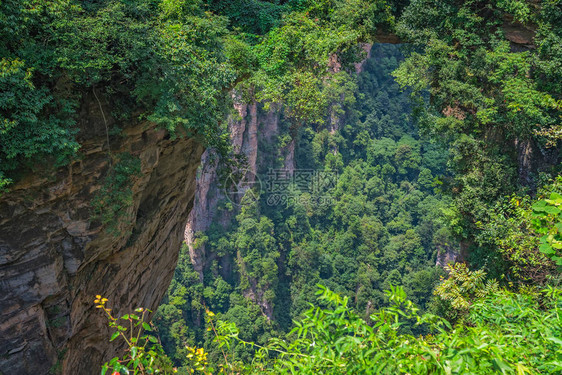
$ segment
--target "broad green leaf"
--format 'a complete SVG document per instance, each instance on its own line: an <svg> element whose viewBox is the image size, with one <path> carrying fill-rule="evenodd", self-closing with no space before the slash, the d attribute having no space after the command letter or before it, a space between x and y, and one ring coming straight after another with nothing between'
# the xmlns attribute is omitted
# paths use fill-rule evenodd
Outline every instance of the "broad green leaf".
<svg viewBox="0 0 562 375"><path fill-rule="evenodd" d="M555 253L550 244L544 243L539 246L539 250L543 253L548 255L551 254Z"/></svg>
<svg viewBox="0 0 562 375"><path fill-rule="evenodd" d="M541 200L532 205L532 209L535 211L540 212L544 211L547 204L544 200Z"/></svg>
<svg viewBox="0 0 562 375"><path fill-rule="evenodd" d="M550 195L550 199L553 200L558 200L562 201L562 195L558 193L554 192L553 191Z"/></svg>
<svg viewBox="0 0 562 375"><path fill-rule="evenodd" d="M150 339L148 340L154 343L158 343L158 340L153 336L149 336L148 338Z"/></svg>
<svg viewBox="0 0 562 375"><path fill-rule="evenodd" d="M506 371L511 371L512 368L505 362L500 358L493 358L492 361L497 368L499 368L502 373L506 373Z"/></svg>
<svg viewBox="0 0 562 375"><path fill-rule="evenodd" d="M562 243L558 242L554 242L550 245L554 248L557 249L562 249Z"/></svg>

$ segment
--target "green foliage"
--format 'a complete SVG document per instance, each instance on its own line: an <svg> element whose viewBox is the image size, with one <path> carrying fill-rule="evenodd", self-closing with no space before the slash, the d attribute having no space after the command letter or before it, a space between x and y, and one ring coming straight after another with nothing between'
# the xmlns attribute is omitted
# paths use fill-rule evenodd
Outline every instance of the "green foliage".
<svg viewBox="0 0 562 375"><path fill-rule="evenodd" d="M135 313L126 314L118 318L113 316L110 309L106 307L107 298L102 298L99 294L95 300L96 308L102 309L107 317L109 326L114 330L109 341L113 341L119 338L126 344L126 349L122 358L116 357L102 365L101 374L105 375L109 369L114 371L111 373L128 374L171 374L177 372L173 368L170 361L163 352L162 347L155 336L151 334L153 327L146 322L146 316L152 311L142 308L135 309Z"/></svg>
<svg viewBox="0 0 562 375"><path fill-rule="evenodd" d="M115 157L114 164L110 166L102 187L95 195L91 203L94 213L93 220L98 220L107 228L108 232L116 236L120 233L122 226L129 217L128 209L133 203L133 193L132 188L136 178L141 177L141 160L127 153L123 153Z"/></svg>
<svg viewBox="0 0 562 375"><path fill-rule="evenodd" d="M281 19L270 23L273 27L241 26L245 30L255 32L265 28L269 30L263 37L245 33L241 33L230 40L230 56L239 75L245 78L237 87L243 91L255 92L255 98L264 103L266 110L271 103L283 103L289 117L293 119L295 129L305 123L323 123L326 112L334 100L344 94L346 98L353 98L353 93L350 89L351 80L348 74L351 63L358 61L363 54L357 43L372 38L378 25L393 23L393 19L383 1L360 1L354 0L332 1L303 1L289 2L283 5L273 5L267 1L248 1L238 7L239 2L218 5L215 1L211 6L233 15L233 19L237 24L237 13L255 12L261 15L272 14L265 10L286 11ZM249 18L247 23L260 22L259 18Z"/></svg>
<svg viewBox="0 0 562 375"><path fill-rule="evenodd" d="M259 35L263 35L274 27L279 25L282 13L289 11L294 4L279 4L279 1L245 0L237 0L226 2L218 0L213 0L209 2L209 7L212 11L222 15L227 15L233 27L239 28L246 32Z"/></svg>
<svg viewBox="0 0 562 375"><path fill-rule="evenodd" d="M220 362L222 344L261 371L342 372L431 373L560 372L559 291L551 289L548 295L508 293L486 284L483 273L456 266L437 293L470 323L447 332L445 320L418 312L434 306L429 294L441 272L435 267L436 255L455 247L451 232L470 250L470 260L509 284L544 284L562 262L561 194L554 190L534 201L523 188L541 185L540 175L520 162L521 149L545 151L560 144L562 95L562 2L555 0L532 3L519 0L471 1L295 0L182 1L178 0L109 0L80 2L73 0L7 0L0 3L0 193L26 171L44 163L58 167L75 158L79 149L77 115L91 93L106 99L119 126L141 119L167 130L171 136L197 137L224 158L231 156L226 127L232 91L244 101L261 101L261 108L283 107L279 139L268 148L294 147L297 167L339 172L334 189L313 193L292 185L286 190L293 198L281 207L269 207L264 200L244 208L226 228L216 222L197 242L210 256L205 269L195 272L184 249L177 274L157 319L163 326L163 343L177 364L206 372L206 355L185 345L196 342L208 347L212 362ZM112 232L119 232L132 201L132 187L140 172L140 160L126 153L112 159L103 186L92 201L95 217ZM356 78L350 73L365 54L359 43L373 41L382 28L393 28L409 44L406 60L392 48L382 45ZM128 358L114 360L106 366L126 373L128 368L151 367L161 355L160 349L136 345L130 336ZM242 326L239 335L233 326L217 322L221 339L214 343L201 318L207 306ZM532 48L509 42L506 34L512 25L536 29ZM322 301L332 307L306 310L316 283L324 283L345 297L324 290ZM286 342L268 339L288 330L291 320L304 317ZM419 106L412 114L407 95L388 76L390 70ZM406 300L402 288L385 295L381 290L402 283L419 307ZM332 205L314 204L320 193L329 195ZM281 165L282 152L272 154L273 167ZM423 134L413 128L415 114ZM234 166L239 159L224 162Z"/></svg>
<svg viewBox="0 0 562 375"><path fill-rule="evenodd" d="M562 267L562 259L561 255L562 245L562 218L560 206L562 203L562 195L553 192L548 199L542 199L532 205L534 221L533 223L537 232L542 235L540 238L539 250L555 262L557 266Z"/></svg>
<svg viewBox="0 0 562 375"><path fill-rule="evenodd" d="M442 300L450 303L451 311L448 312L449 318L455 318L468 312L472 302L476 299L481 299L492 293L496 292L498 288L497 283L493 280L485 280L486 276L485 272L481 270L475 271L470 271L464 263L458 263L445 267L449 274L448 278L436 287L434 293Z"/></svg>
<svg viewBox="0 0 562 375"><path fill-rule="evenodd" d="M559 15L562 10L560 1L547 1L536 7L525 1L439 2L421 0L411 2L405 9L397 24L397 32L403 38L414 43L411 53L394 73L400 84L423 96L427 89L432 100L420 110L420 127L429 134L449 140L452 159L450 166L455 175L453 182L454 203L453 214L454 232L462 239L470 241L479 236L479 223L487 220L488 213L486 207L494 206L506 196L515 193L521 194L518 173L521 169L518 158L522 151L513 146L523 141L539 148L555 146L559 142L562 90L559 75L561 32ZM524 43L534 43L538 49L515 45L507 39L513 39L513 28L534 27L530 25L540 25L534 38ZM528 170L525 185L532 186L538 182L538 172L550 163L545 163L537 170Z"/></svg>
<svg viewBox="0 0 562 375"><path fill-rule="evenodd" d="M376 46L372 52L373 58L365 62L356 82L349 83L348 77L333 76L334 81L326 84L324 93L312 92L332 104L329 118L309 125L306 121L296 130L298 103L283 113L280 123L280 136L271 145L259 144L259 157L271 153L263 147L272 147L274 156L264 160L258 174L264 185L268 180L269 167L282 167L281 150L294 139L296 144L295 158L297 167L322 171L335 169L338 173L334 188L313 192L294 185L282 192L292 198L271 206L273 196L263 192L260 201L242 206L238 215L221 205L216 220L206 232L197 234L193 251L210 259L200 274L194 272L187 249L182 249L178 270L155 320L162 333L163 345L179 367L184 359L180 354L185 342L206 347L212 364L223 356L205 332L202 316L206 307L237 324L244 340L265 344L270 336L289 331L292 319L297 319L306 311L315 291L314 284L322 283L350 298L350 304L366 316L389 303L382 290L402 283L415 302L423 309L432 309L432 291L443 271L435 266L437 254L455 246L446 227L443 212L450 200L437 188L436 178L446 177L446 150L440 145L419 137L412 122L408 93L401 93L389 73L398 66L401 55L396 46ZM241 344L229 349L248 361L253 351ZM233 218L225 226L224 217ZM311 101L303 100L303 109Z"/></svg>
<svg viewBox="0 0 562 375"><path fill-rule="evenodd" d="M167 130L174 136L199 136L206 145L216 148L224 158L229 152L225 118L231 98L227 91L235 86L247 95L268 103L285 102L287 111L297 122L323 120L322 115L334 96L345 93L350 99L349 78L339 67L347 68L361 56L358 43L372 38L379 25L392 25L393 17L384 1L345 0L331 1L290 0L285 2L256 0L223 2L161 0L77 2L73 0L25 1L8 0L0 3L0 50L2 54L0 84L3 88L0 98L0 182L3 187L16 177L16 170L33 166L37 160L46 159L49 164L63 165L76 156L79 145L76 141L78 107L84 103L86 93L96 91L112 104L112 111L120 120L130 124L138 115Z"/></svg>
<svg viewBox="0 0 562 375"><path fill-rule="evenodd" d="M285 336L272 338L262 345L241 338L243 330L208 310L206 319L208 330L221 354L216 373L259 374L300 373L338 374L342 373L365 374L377 373L386 374L408 373L413 374L455 374L466 373L489 374L497 373L510 374L559 373L562 369L562 343L559 338L562 333L562 320L559 315L562 304L562 290L555 288L515 293L500 289L489 290L478 297L467 288L465 296L472 295L464 324L451 325L447 320L433 314L423 313L407 298L403 288L395 287L386 292L390 305L373 313L366 320L349 307L349 299L319 285L318 302L324 307L312 305L294 325L293 329ZM124 359L116 358L102 368L103 375L109 366L127 373L131 369L138 373L167 373L164 368L154 364L166 363L168 359L159 349L146 351L137 342L150 342L150 335L133 342L134 336L126 335L128 328L120 325L105 306L105 300L98 296L96 303L107 312L111 326L117 329L112 339L122 336L129 343ZM206 364L206 352L202 349L190 348L188 356L194 365L188 371L209 374L216 370ZM460 267L452 278L463 284L478 283L481 274L474 274ZM249 361L241 359L233 349L240 345L249 348L254 353ZM142 317L130 314L121 318L130 322L131 330L143 323ZM413 327L423 327L424 335L414 335L409 332ZM144 322L143 329L150 330L150 326Z"/></svg>
<svg viewBox="0 0 562 375"><path fill-rule="evenodd" d="M545 290L542 294L515 294L501 290L474 301L469 316L470 325L451 327L447 321L435 315L420 313L401 288L392 288L387 294L392 306L380 310L369 317L369 323L348 307L349 300L323 287L320 291L319 302L328 304L327 309L313 306L296 325L286 339L273 339L265 346L247 342L239 338L239 330L231 323L218 321L216 340L221 347L229 348L236 342L240 342L257 350L252 362L243 363L232 357L226 359L225 365L240 373L313 373L328 374L349 373L360 374L381 373L385 374L408 373L416 374L495 373L556 373L562 369L560 359L561 353L559 336L562 329L559 310L562 306L560 291L556 289ZM411 324L425 327L430 334L415 336L403 331Z"/></svg>
<svg viewBox="0 0 562 375"><path fill-rule="evenodd" d="M556 274L555 260L550 256L557 256L548 243L547 233L552 232L555 236L556 226L556 218L544 211L548 204L543 197L556 196L560 190L560 177L537 190L537 197L515 195L498 202L495 206L488 208L484 219L476 224L480 230L475 238L478 243L479 248L473 250L470 259L473 264L480 267L485 267L496 279L523 284L536 284L543 285L551 275Z"/></svg>
<svg viewBox="0 0 562 375"><path fill-rule="evenodd" d="M234 81L234 73L223 52L223 41L228 32L226 19L203 11L197 1L189 6L184 2L145 0L141 1L109 0L81 3L70 0L52 0L41 2L26 0L22 1L3 1L0 5L0 49L2 56L0 63L0 183L3 188L22 171L42 161L57 167L76 157L79 146L76 140L78 107L83 104L87 94L93 91L111 103L117 119L126 123L133 123L139 114L156 125L167 129L174 135L199 136L206 143L227 154L228 146L224 134L224 120L229 99L226 90Z"/></svg>
<svg viewBox="0 0 562 375"><path fill-rule="evenodd" d="M73 110L69 102L61 101L58 104L45 87L36 87L33 82L33 69L29 67L19 58L9 59L3 57L0 63L0 160L1 167L0 174L0 189L4 189L12 180L4 176L4 173L12 173L22 164L30 164L36 162L38 156L49 156L57 164L63 163L78 150L79 146L74 139L74 132L68 128L71 120L60 118Z"/></svg>
<svg viewBox="0 0 562 375"><path fill-rule="evenodd" d="M11 179L4 177L3 173L0 172L0 196L1 196L3 192L7 191L7 187L12 181Z"/></svg>

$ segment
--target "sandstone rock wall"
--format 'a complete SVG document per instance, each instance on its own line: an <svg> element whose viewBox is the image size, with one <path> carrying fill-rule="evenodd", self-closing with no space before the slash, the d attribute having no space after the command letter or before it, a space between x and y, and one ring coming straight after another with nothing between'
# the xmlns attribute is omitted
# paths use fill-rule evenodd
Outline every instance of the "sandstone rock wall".
<svg viewBox="0 0 562 375"><path fill-rule="evenodd" d="M170 139L165 131L152 129L147 123L130 124L123 129L124 137L111 137L110 144L112 153L127 152L141 159L142 176L133 180L133 203L123 216L131 218L119 225L119 235L110 234L92 219L90 203L96 191L102 186L109 164L104 120L97 102L86 97L80 115L82 158L67 167L54 170L51 176L29 174L0 199L0 374L34 375L52 373L75 374L98 374L102 363L115 355L118 348L109 342L110 332L102 312L94 308L93 299L97 293L109 298L109 305L118 316L140 306L156 309L173 275L184 230L195 192L195 174L204 148L193 139ZM110 111L108 103L103 103L106 117ZM108 117L109 127L113 126L113 120Z"/></svg>

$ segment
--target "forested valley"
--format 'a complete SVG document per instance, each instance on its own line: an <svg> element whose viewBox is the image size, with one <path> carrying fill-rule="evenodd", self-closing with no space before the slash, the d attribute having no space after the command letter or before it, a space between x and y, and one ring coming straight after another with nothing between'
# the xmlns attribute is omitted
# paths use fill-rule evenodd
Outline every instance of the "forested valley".
<svg viewBox="0 0 562 375"><path fill-rule="evenodd" d="M420 136L414 122L409 93L401 90L391 75L403 58L399 47L392 45L376 45L358 77L354 100L342 105L337 132L330 132L327 126L304 126L299 129L295 157L295 171L311 171L302 192L292 179L274 180L270 169L284 171L283 162L275 153L289 137L290 119L282 119L281 134L262 151L264 159L259 177L263 197L235 206L226 195L219 204L216 220L207 231L197 233L193 246L196 253L203 245L206 252L219 255L205 268L202 282L192 265L187 245L183 248L178 268L165 302L159 309L156 319L165 346L178 360L185 357L185 342L200 343L209 340L203 318L207 309L220 314L239 327L243 339L264 344L273 336L290 330L293 321L309 308L308 302L314 302L318 283L351 298L353 306L365 316L389 303L383 292L393 286L403 285L409 297L422 309L431 309L432 291L445 273L436 263L438 253L454 252L458 248L446 225L446 210L451 203L450 196L443 194L443 181L450 177L446 168L448 145ZM275 201L276 195L269 191L267 183L283 183L282 190L292 198L281 202ZM329 173L326 185L313 190L313 173ZM222 224L223 210L233 210L236 214L231 223ZM241 354L247 351L240 345Z"/></svg>
<svg viewBox="0 0 562 375"><path fill-rule="evenodd" d="M0 336L0 373L205 374L562 374L562 2L558 0L232 0L0 0L0 282Z"/></svg>

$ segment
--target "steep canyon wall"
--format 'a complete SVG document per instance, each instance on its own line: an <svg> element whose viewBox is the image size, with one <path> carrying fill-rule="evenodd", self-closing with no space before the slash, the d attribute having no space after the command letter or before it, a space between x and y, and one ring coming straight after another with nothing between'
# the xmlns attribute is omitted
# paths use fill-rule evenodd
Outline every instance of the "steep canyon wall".
<svg viewBox="0 0 562 375"><path fill-rule="evenodd" d="M122 213L127 219L118 225L118 235L109 233L92 219L91 200L104 182L109 166L106 137L106 125L113 126L113 118L105 124L98 103L87 97L80 111L81 159L66 167L54 170L52 177L29 173L0 198L0 374L46 374L50 372L68 374L98 374L101 364L116 354L117 347L109 343L110 332L103 312L95 308L93 301L97 293L107 297L115 315L122 314L140 306L155 310L171 281L195 191L195 174L204 148L193 139L181 138L171 140L166 131L157 130L145 123L125 124L122 137L111 137L111 153L127 152L141 160L142 176L132 178L133 203ZM111 113L108 103L102 106L105 114Z"/></svg>
<svg viewBox="0 0 562 375"><path fill-rule="evenodd" d="M197 185L193 209L189 215L185 231L185 242L188 246L192 264L202 280L203 270L214 259L216 255L207 253L204 245L196 244L196 234L207 230L217 215L217 207L220 201L227 199L217 172L217 161L209 150L203 154L201 165L197 175ZM273 145L279 132L279 122L281 114L281 110L278 106L272 105L269 111L264 111L256 102L248 103L239 102L234 104L238 116L229 120L229 132L234 151L244 156L245 160L244 169L255 175L260 163L263 163L266 155L260 155L258 150L260 145L266 144ZM294 140L279 152L283 155L285 168L290 169L294 168ZM218 223L226 228L238 211L236 209L230 212L221 211L221 216L216 218ZM271 152L277 153L277 149Z"/></svg>

